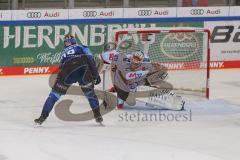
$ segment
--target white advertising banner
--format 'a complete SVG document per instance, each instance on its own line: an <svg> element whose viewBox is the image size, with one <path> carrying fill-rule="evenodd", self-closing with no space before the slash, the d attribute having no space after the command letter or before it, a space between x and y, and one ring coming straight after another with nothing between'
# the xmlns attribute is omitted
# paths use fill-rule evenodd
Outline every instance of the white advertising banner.
<svg viewBox="0 0 240 160"><path fill-rule="evenodd" d="M167 7L165 8L124 8L124 18L163 18L176 17L177 12L175 11L177 10L176 7Z"/></svg>
<svg viewBox="0 0 240 160"><path fill-rule="evenodd" d="M210 45L211 51L211 61L215 61L222 60L222 61L227 60L240 60L240 21L218 21L214 22L205 22L204 25L205 28L210 29L211 33L211 47Z"/></svg>
<svg viewBox="0 0 240 160"><path fill-rule="evenodd" d="M229 8L229 16L240 16L240 7L238 6L233 6Z"/></svg>
<svg viewBox="0 0 240 160"><path fill-rule="evenodd" d="M0 10L0 21L10 21L11 19L11 11L9 10Z"/></svg>
<svg viewBox="0 0 240 160"><path fill-rule="evenodd" d="M52 10L47 9L49 10L13 10L12 13L12 20L53 20L64 19L68 19L68 10L60 9L55 9L57 10L51 9Z"/></svg>
<svg viewBox="0 0 240 160"><path fill-rule="evenodd" d="M105 8L99 9L95 8L93 9L70 9L69 12L69 19L100 19L105 18L103 19L110 18L123 18L123 9L121 8Z"/></svg>
<svg viewBox="0 0 240 160"><path fill-rule="evenodd" d="M236 16L240 16L240 6L233 6L229 7L180 7L148 8L97 8L75 9L63 9L29 10L0 10L0 21L9 20L56 20L63 19L61 20L70 19L101 19L124 18L169 18L180 17L178 18L185 17L221 17Z"/></svg>
<svg viewBox="0 0 240 160"><path fill-rule="evenodd" d="M228 16L229 12L229 7L180 7L178 8L177 9L177 17L213 17Z"/></svg>

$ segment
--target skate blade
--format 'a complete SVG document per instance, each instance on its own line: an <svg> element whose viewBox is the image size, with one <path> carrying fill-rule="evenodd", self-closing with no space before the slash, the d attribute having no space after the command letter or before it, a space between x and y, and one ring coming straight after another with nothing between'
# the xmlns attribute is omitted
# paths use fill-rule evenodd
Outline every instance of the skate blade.
<svg viewBox="0 0 240 160"><path fill-rule="evenodd" d="M96 123L100 125L98 126L105 127L105 126L102 122L98 122Z"/></svg>
<svg viewBox="0 0 240 160"><path fill-rule="evenodd" d="M38 123L35 123L34 126L34 128L38 128L43 126L42 125Z"/></svg>

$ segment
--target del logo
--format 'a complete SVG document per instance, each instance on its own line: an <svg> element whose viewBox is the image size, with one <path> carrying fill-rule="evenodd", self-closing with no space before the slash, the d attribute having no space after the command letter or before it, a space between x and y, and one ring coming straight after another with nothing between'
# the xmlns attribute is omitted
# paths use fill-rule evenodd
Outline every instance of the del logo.
<svg viewBox="0 0 240 160"><path fill-rule="evenodd" d="M3 75L3 70L4 69L0 68L0 75Z"/></svg>
<svg viewBox="0 0 240 160"><path fill-rule="evenodd" d="M26 67L28 68L24 68L24 74L45 74L49 72L49 67Z"/></svg>
<svg viewBox="0 0 240 160"><path fill-rule="evenodd" d="M128 72L126 75L126 79L128 80L140 78L147 74L149 71L138 71L134 72Z"/></svg>

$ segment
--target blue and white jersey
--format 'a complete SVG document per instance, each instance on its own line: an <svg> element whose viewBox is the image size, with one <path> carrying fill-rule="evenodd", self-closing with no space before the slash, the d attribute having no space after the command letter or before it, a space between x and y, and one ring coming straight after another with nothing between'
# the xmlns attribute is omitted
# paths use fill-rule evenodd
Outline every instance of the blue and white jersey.
<svg viewBox="0 0 240 160"><path fill-rule="evenodd" d="M77 45L72 45L64 49L61 54L61 65L68 60L76 57L80 57L82 55L88 55L88 56L93 58L93 56L91 52L88 47L87 47L83 45L75 44Z"/></svg>
<svg viewBox="0 0 240 160"><path fill-rule="evenodd" d="M91 52L88 47L87 47L83 45L79 45L75 44L77 45L72 45L64 49L61 54L61 58L60 69L63 65L64 67L65 62L66 62L74 58L83 56L87 58L88 59L84 59L84 61L90 70L94 79L96 79L98 75L98 73L96 65L93 54Z"/></svg>

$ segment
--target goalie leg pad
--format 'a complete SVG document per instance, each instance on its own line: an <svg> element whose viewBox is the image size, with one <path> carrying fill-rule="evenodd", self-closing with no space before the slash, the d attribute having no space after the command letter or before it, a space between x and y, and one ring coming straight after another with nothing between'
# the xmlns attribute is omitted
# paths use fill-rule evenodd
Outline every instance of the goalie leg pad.
<svg viewBox="0 0 240 160"><path fill-rule="evenodd" d="M151 104L157 106L163 107L171 110L184 110L184 108L185 102L181 96L177 95L174 93L170 92L170 93L162 95L156 95L149 98L150 105Z"/></svg>

